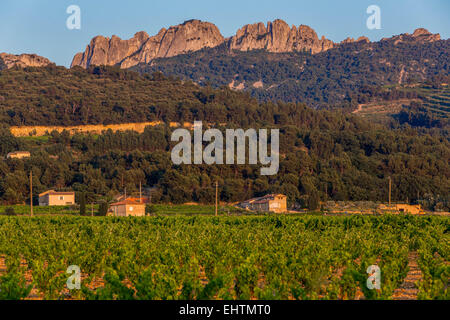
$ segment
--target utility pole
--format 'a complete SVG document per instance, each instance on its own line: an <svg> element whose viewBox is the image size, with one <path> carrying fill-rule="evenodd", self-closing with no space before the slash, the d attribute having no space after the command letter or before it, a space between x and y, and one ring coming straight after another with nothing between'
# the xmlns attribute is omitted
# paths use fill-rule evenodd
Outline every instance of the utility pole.
<svg viewBox="0 0 450 320"><path fill-rule="evenodd" d="M33 217L33 195L32 178L32 170L30 170L30 216Z"/></svg>
<svg viewBox="0 0 450 320"><path fill-rule="evenodd" d="M389 176L388 180L389 178L389 206L391 206L391 198L392 184L392 180L390 176Z"/></svg>
<svg viewBox="0 0 450 320"><path fill-rule="evenodd" d="M142 185L141 180L139 186L140 199L140 203L142 203Z"/></svg>
<svg viewBox="0 0 450 320"><path fill-rule="evenodd" d="M91 215L93 218L94 214L94 205L95 204L91 203Z"/></svg>
<svg viewBox="0 0 450 320"><path fill-rule="evenodd" d="M219 215L218 214L218 181L216 181L215 186L216 195L215 208L215 216Z"/></svg>

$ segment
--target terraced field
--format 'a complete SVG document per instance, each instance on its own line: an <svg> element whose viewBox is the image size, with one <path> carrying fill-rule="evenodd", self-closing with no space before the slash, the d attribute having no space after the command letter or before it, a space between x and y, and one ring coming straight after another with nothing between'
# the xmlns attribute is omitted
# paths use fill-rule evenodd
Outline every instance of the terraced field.
<svg viewBox="0 0 450 320"><path fill-rule="evenodd" d="M438 89L434 89L430 87L422 87L417 90L419 96L423 101L423 105L430 110L434 114L439 117L449 118L450 112L450 88L448 85Z"/></svg>
<svg viewBox="0 0 450 320"><path fill-rule="evenodd" d="M421 103L423 108L427 111L435 118L448 120L450 115L450 88L447 84L438 89L425 85L418 87L396 87L397 90L408 92L413 92L417 93L417 99L402 99L390 101L377 101L365 104L361 104L353 113L365 118L382 123L388 123L392 121L392 116L397 114L402 110L403 106L409 105L413 102L417 102Z"/></svg>

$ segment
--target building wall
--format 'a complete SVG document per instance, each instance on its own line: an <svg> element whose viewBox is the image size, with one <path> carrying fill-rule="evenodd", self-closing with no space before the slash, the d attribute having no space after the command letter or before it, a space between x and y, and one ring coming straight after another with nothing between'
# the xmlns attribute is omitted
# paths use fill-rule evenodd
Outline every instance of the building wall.
<svg viewBox="0 0 450 320"><path fill-rule="evenodd" d="M421 209L420 206L409 205L405 204L397 204L396 206L396 210L400 212L403 212L413 214L419 214L421 213Z"/></svg>
<svg viewBox="0 0 450 320"><path fill-rule="evenodd" d="M270 212L283 213L287 212L287 203L286 198L278 198L274 200L268 200L263 203L252 203L249 205L249 209L252 210L257 211Z"/></svg>
<svg viewBox="0 0 450 320"><path fill-rule="evenodd" d="M278 213L282 213L287 212L287 198L285 197L275 197L275 199L270 201L269 203L270 211Z"/></svg>
<svg viewBox="0 0 450 320"><path fill-rule="evenodd" d="M140 217L141 216L145 216L145 205L140 204L134 205L129 204L125 205L124 204L122 205L113 206L111 207L113 214L111 215L116 216L124 217L127 216L136 216Z"/></svg>
<svg viewBox="0 0 450 320"><path fill-rule="evenodd" d="M127 205L127 210L128 216L133 216L140 217L145 216L145 205L139 204L137 205Z"/></svg>
<svg viewBox="0 0 450 320"><path fill-rule="evenodd" d="M62 206L75 204L75 194L65 195L51 194L47 194L39 198L39 205L42 206Z"/></svg>
<svg viewBox="0 0 450 320"><path fill-rule="evenodd" d="M46 195L42 196L39 197L39 206L48 206L49 204L49 197L47 193Z"/></svg>
<svg viewBox="0 0 450 320"><path fill-rule="evenodd" d="M246 201L238 204L243 208L254 211L270 212L281 213L287 213L287 197L283 195L275 195L273 198L269 196L262 198L257 198Z"/></svg>
<svg viewBox="0 0 450 320"><path fill-rule="evenodd" d="M113 216L126 216L126 205L119 205L117 206L112 206Z"/></svg>
<svg viewBox="0 0 450 320"><path fill-rule="evenodd" d="M420 205L399 204L394 204L390 206L382 204L378 208L378 209L388 213L402 213L417 214L421 214L423 213L422 209Z"/></svg>
<svg viewBox="0 0 450 320"><path fill-rule="evenodd" d="M251 203L250 205L250 209L254 211L259 211L268 212L269 210L269 202L264 202L266 203Z"/></svg>

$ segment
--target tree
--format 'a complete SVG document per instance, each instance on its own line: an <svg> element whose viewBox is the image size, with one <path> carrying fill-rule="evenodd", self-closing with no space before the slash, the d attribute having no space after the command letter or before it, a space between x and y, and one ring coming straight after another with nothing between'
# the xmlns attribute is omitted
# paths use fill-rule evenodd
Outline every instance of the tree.
<svg viewBox="0 0 450 320"><path fill-rule="evenodd" d="M152 215L156 213L157 211L156 207L153 205L146 205L145 211L146 213L146 215Z"/></svg>
<svg viewBox="0 0 450 320"><path fill-rule="evenodd" d="M5 215L10 216L14 216L16 215L15 211L13 207L7 207L5 210Z"/></svg>
<svg viewBox="0 0 450 320"><path fill-rule="evenodd" d="M109 207L108 203L105 201L101 201L99 207L98 215L101 216L106 216L108 211Z"/></svg>
<svg viewBox="0 0 450 320"><path fill-rule="evenodd" d="M83 192L81 193L80 194L79 204L80 208L80 215L82 216L86 215L86 196L84 192Z"/></svg>
<svg viewBox="0 0 450 320"><path fill-rule="evenodd" d="M318 192L314 192L309 196L308 203L308 209L311 210L315 210L319 209L320 204L320 200Z"/></svg>

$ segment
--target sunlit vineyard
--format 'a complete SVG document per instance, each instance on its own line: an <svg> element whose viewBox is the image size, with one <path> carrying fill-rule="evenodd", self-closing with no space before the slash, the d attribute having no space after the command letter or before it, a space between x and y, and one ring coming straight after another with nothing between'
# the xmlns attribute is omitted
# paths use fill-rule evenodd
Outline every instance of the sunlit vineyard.
<svg viewBox="0 0 450 320"><path fill-rule="evenodd" d="M417 299L449 299L450 254L449 217L371 216L323 217L319 216L236 216L219 217L203 216L163 216L143 218L58 217L42 216L33 218L25 217L0 217L0 299L221 299L391 299L407 277L411 254L416 255L421 276L417 283ZM82 274L81 290L68 290L66 284L68 277L66 270L71 265L80 266ZM378 264L381 271L381 290L369 290L366 284L368 276L367 267Z"/></svg>

